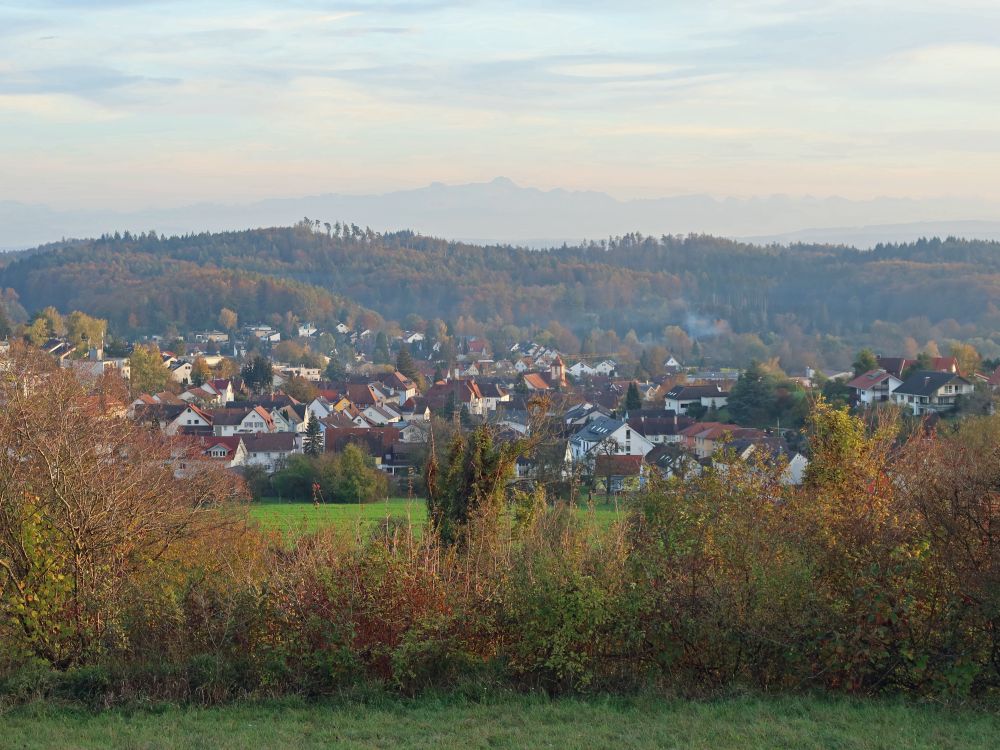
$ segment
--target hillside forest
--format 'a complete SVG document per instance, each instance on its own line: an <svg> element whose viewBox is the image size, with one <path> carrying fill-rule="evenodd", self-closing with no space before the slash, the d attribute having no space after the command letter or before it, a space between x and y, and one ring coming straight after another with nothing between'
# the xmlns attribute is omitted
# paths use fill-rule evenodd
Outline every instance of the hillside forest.
<svg viewBox="0 0 1000 750"><path fill-rule="evenodd" d="M0 321L20 322L51 304L65 313L75 309L109 321L110 333L125 338L173 330L184 331L214 326L222 307L236 312L240 321L286 325L305 320L325 327L342 321L359 330L422 330L432 340L443 335L485 336L498 352L521 339L547 340L567 354L637 358L645 348L661 345L684 361L739 365L776 358L787 372L810 367L846 367L861 345L882 353L913 357L920 351L945 351L956 342L971 343L986 359L1000 357L1000 243L949 238L879 246L870 251L827 245L758 246L710 236L646 236L634 234L540 251L504 245L483 247L402 232L380 233L348 224L305 219L293 227L167 237L151 232L61 242L0 257Z"/></svg>

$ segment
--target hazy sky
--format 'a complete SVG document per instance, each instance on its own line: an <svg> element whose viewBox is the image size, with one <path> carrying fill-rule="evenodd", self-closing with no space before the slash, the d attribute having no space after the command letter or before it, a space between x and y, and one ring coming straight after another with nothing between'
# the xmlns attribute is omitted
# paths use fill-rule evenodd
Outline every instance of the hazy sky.
<svg viewBox="0 0 1000 750"><path fill-rule="evenodd" d="M874 2L714 0L477 2L421 1L367 2L0 1L0 199L41 202L60 208L161 206L333 192L378 192L430 183L484 181L500 174L532 186L603 190L622 198L697 192L719 195L970 196L1000 200L1000 2L955 0Z"/></svg>

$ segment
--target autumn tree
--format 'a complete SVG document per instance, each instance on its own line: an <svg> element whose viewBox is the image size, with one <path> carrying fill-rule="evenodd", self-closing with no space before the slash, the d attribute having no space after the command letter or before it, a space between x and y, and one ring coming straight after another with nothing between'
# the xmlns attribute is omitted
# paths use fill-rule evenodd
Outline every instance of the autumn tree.
<svg viewBox="0 0 1000 750"><path fill-rule="evenodd" d="M156 344L136 345L129 359L130 373L130 382L134 393L156 393L164 390L170 381L170 372L164 361L159 348Z"/></svg>
<svg viewBox="0 0 1000 750"><path fill-rule="evenodd" d="M855 375L860 375L878 368L878 361L874 352L869 348L862 348L857 354L852 365Z"/></svg>
<svg viewBox="0 0 1000 750"><path fill-rule="evenodd" d="M949 354L957 360L959 372L963 375L970 377L979 369L982 360L979 352L971 345L966 343L956 342L950 346Z"/></svg>
<svg viewBox="0 0 1000 750"><path fill-rule="evenodd" d="M105 337L107 326L107 321L93 317L79 311L73 311L65 320L66 334L70 341L76 345L100 347Z"/></svg>
<svg viewBox="0 0 1000 750"><path fill-rule="evenodd" d="M288 379L282 386L282 390L289 396L302 403L308 403L314 400L318 394L318 390L314 384L301 376L295 375Z"/></svg>
<svg viewBox="0 0 1000 750"><path fill-rule="evenodd" d="M199 386L212 378L212 372L207 363L204 357L199 356L194 361L192 365L191 379L192 385Z"/></svg>
<svg viewBox="0 0 1000 750"><path fill-rule="evenodd" d="M218 323L221 329L228 332L234 331L237 327L238 321L238 314L231 309L223 307L220 312L218 318Z"/></svg>

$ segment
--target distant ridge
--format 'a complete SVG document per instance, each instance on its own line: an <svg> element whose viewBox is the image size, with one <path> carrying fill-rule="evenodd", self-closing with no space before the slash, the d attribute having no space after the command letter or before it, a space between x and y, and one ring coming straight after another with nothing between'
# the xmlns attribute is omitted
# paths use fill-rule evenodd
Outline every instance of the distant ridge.
<svg viewBox="0 0 1000 750"><path fill-rule="evenodd" d="M858 201L844 199L778 196L718 199L698 194L649 199L619 200L601 192L522 187L500 176L490 182L450 185L436 182L422 188L371 195L330 194L297 198L277 198L242 204L201 203L178 207L127 212L105 211L64 211L12 201L0 201L0 249L23 248L71 237L91 237L117 230L139 232L152 229L168 234L292 225L304 216L331 222L344 220L380 230L412 229L425 234L488 244L509 243L538 247L594 239L635 231L653 235L700 233L770 242L810 241L855 244L863 248L878 242L909 240L926 235L1000 238L1000 205L981 200L880 198Z"/></svg>

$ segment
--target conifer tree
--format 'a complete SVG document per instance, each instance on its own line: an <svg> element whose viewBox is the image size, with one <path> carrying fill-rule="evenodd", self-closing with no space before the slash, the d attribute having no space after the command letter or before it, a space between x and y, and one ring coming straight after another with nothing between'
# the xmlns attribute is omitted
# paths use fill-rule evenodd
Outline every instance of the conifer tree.
<svg viewBox="0 0 1000 750"><path fill-rule="evenodd" d="M323 446L323 436L318 419L311 411L307 425L304 442L304 450L307 455L312 456L317 456L322 452Z"/></svg>

